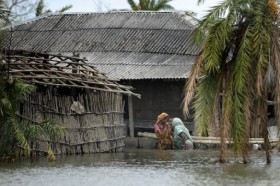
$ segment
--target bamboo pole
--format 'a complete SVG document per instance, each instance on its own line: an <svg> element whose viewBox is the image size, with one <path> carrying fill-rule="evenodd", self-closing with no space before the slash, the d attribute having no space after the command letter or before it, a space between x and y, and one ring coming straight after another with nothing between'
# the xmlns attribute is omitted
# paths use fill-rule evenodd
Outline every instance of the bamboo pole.
<svg viewBox="0 0 280 186"><path fill-rule="evenodd" d="M221 140L219 137L208 137L192 136L193 143L210 144L220 144ZM155 139L157 139L157 137L155 133L143 132L138 132L138 136L154 138ZM252 144L262 144L264 143L264 139L262 138L250 138L249 143ZM269 139L270 141L270 143L275 143L279 142L279 139L277 138L275 139ZM232 139L225 142L228 144L233 144L233 143Z"/></svg>

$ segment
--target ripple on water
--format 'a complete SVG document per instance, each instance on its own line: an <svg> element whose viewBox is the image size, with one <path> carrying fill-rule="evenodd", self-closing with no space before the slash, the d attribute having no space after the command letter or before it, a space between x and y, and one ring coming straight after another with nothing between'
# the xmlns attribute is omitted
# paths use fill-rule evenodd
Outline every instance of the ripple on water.
<svg viewBox="0 0 280 186"><path fill-rule="evenodd" d="M277 185L279 180L279 170L280 157L278 153L274 153L272 158L274 163L270 166L266 165L265 160L264 153L261 151L254 152L250 157L251 162L246 165L242 164L240 159L235 157L229 153L229 162L223 166L217 162L218 151L201 151L195 150L191 152L177 151L136 150L117 154L105 154L77 156L61 157L55 162L50 163L43 159L33 162L21 162L10 165L10 164L0 167L0 185L11 186L20 186L24 185L33 186L40 186L81 185L85 186L90 185L100 186L113 185L129 186L152 185L169 185L184 185L188 184L197 185L251 185Z"/></svg>

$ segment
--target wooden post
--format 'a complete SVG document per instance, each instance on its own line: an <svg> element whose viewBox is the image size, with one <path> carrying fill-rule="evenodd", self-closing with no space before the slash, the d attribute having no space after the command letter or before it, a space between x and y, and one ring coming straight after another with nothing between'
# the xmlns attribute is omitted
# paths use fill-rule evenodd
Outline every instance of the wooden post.
<svg viewBox="0 0 280 186"><path fill-rule="evenodd" d="M134 126L133 111L133 106L132 99L132 95L128 95L128 104L129 120L129 125L130 137L134 137Z"/></svg>

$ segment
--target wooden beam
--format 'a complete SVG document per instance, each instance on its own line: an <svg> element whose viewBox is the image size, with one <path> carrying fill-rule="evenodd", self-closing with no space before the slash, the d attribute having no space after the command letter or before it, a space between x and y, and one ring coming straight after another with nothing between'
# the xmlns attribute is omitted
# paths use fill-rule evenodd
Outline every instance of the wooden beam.
<svg viewBox="0 0 280 186"><path fill-rule="evenodd" d="M134 93L130 92L132 91L124 90L120 91L116 90L111 90L113 89L108 90L104 88L90 87L86 87L77 85L63 84L53 83L45 82L36 80L32 80L27 82L38 84L53 86L69 87L80 88L88 89L93 90L103 91L108 92L121 93L129 95L133 95L139 98L141 97L141 95Z"/></svg>
<svg viewBox="0 0 280 186"><path fill-rule="evenodd" d="M12 75L15 77L21 79L46 79L65 80L74 82L78 82L86 86L85 88L89 86L90 85L97 85L102 86L106 87L104 88L121 90L125 89L129 90L130 87L125 86L121 85L113 84L112 82L108 82L108 84L102 83L103 82L99 80L91 81L76 79L78 78L65 74L67 75L62 76L59 72L55 74L57 76L50 76L44 72L42 72L46 75L32 75L34 76L23 74L25 75ZM87 78L89 79L87 80L95 80L93 79ZM86 82L89 85L85 85ZM68 76L70 77L67 77Z"/></svg>
<svg viewBox="0 0 280 186"><path fill-rule="evenodd" d="M129 120L129 125L130 137L134 137L134 124L133 111L133 107L132 96L130 95L128 95L128 104Z"/></svg>

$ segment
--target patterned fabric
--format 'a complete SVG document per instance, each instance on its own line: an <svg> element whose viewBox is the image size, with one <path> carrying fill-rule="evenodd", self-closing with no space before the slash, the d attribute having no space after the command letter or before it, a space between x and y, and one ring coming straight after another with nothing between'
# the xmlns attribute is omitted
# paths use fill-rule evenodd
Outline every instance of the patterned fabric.
<svg viewBox="0 0 280 186"><path fill-rule="evenodd" d="M158 147L161 151L162 150L172 149L173 145L172 138L172 126L170 122L168 121L169 117L168 114L164 113L163 113L158 116L157 122L154 126L155 132L157 136L158 140Z"/></svg>
<svg viewBox="0 0 280 186"><path fill-rule="evenodd" d="M161 113L157 118L157 122L156 123L162 122L165 118L169 118L169 115L166 113Z"/></svg>

